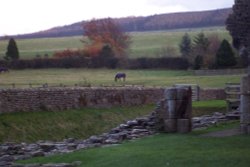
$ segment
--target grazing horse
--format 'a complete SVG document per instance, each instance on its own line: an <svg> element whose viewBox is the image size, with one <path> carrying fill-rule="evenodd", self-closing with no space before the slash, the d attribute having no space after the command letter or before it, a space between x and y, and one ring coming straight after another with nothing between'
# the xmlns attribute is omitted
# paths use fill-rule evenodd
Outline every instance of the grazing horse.
<svg viewBox="0 0 250 167"><path fill-rule="evenodd" d="M2 73L6 72L9 72L8 68L2 67L0 67L0 73L4 72Z"/></svg>
<svg viewBox="0 0 250 167"><path fill-rule="evenodd" d="M117 73L115 76L115 82L117 82L117 80L121 80L122 77L124 82L126 79L126 74L124 73Z"/></svg>

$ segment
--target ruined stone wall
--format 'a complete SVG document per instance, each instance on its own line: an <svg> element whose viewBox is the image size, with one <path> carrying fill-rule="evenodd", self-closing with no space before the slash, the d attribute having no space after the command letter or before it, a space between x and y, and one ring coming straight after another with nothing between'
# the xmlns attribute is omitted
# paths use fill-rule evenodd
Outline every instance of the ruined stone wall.
<svg viewBox="0 0 250 167"><path fill-rule="evenodd" d="M225 90L220 88L206 88L204 89L200 89L199 96L199 100L222 100L226 99L226 97Z"/></svg>
<svg viewBox="0 0 250 167"><path fill-rule="evenodd" d="M155 103L160 100L163 96L164 92L164 88L152 88L136 87L108 88L94 87L86 88L74 87L72 88L59 88L23 89L8 89L0 90L0 113L20 112L27 111L42 111L46 110L51 111L55 111L69 109L76 109L86 107L100 107L123 106L128 106L150 104ZM215 99L224 99L224 89L201 89L200 94L200 100Z"/></svg>

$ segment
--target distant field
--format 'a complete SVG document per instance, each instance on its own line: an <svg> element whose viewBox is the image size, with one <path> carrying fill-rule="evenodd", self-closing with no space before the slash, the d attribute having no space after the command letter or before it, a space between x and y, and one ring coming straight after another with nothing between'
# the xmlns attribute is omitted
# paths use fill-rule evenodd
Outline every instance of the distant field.
<svg viewBox="0 0 250 167"><path fill-rule="evenodd" d="M12 83L16 83L16 87L28 87L28 83L43 85L41 84L47 83L51 86L59 85L61 83L64 85L72 86L75 84L79 84L95 86L108 85L119 85L123 84L130 85L161 86L172 86L173 84L182 83L198 84L202 87L224 87L226 82L240 82L241 75L228 75L206 76L197 76L193 75L192 71L178 71L156 70L121 70L127 74L126 82L114 82L114 75L120 70L96 69L46 69L34 70L28 69L30 70L11 70L10 73L4 73L0 74L0 88L6 87L10 87Z"/></svg>
<svg viewBox="0 0 250 167"><path fill-rule="evenodd" d="M207 35L210 34L216 34L222 39L226 39L231 40L229 33L222 27L212 27L210 28L184 29L168 31L159 31L137 32L132 32L131 34L132 38L132 42L131 47L129 53L129 58L144 57L157 57L161 56L160 52L163 47L167 47L174 48L177 54L179 53L178 46L184 33L188 32L192 38L193 37L202 31ZM47 53L51 56L54 52L66 49L77 49L83 47L83 43L81 43L82 36L75 36L73 37L50 38L30 39L24 39L16 40L18 47L20 52L21 58L26 59L33 58L37 55L43 55ZM8 41L0 41L0 58L2 58L5 54Z"/></svg>

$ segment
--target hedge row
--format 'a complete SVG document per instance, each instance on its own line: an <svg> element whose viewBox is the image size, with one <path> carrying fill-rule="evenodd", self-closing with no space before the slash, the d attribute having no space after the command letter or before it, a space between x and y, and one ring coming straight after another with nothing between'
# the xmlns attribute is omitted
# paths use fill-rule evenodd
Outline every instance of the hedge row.
<svg viewBox="0 0 250 167"><path fill-rule="evenodd" d="M1 60L0 63L0 67L4 67L12 69L30 69L53 68L107 68L112 68L112 69L116 68L139 69L146 69L157 68L178 70L183 70L188 68L188 63L186 59L180 58L147 58L129 59L121 61L115 58L111 58L105 59L96 57L96 58L75 57L75 58L52 59L39 59L25 60L7 61Z"/></svg>

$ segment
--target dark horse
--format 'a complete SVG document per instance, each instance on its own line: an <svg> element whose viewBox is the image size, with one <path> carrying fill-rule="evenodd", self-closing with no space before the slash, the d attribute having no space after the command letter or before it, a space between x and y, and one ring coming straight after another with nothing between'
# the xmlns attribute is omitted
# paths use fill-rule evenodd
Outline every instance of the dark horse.
<svg viewBox="0 0 250 167"><path fill-rule="evenodd" d="M9 72L8 68L2 67L0 67L0 73L5 72Z"/></svg>
<svg viewBox="0 0 250 167"><path fill-rule="evenodd" d="M115 80L117 83L117 80L121 80L122 77L124 82L126 79L126 74L124 73L117 73L115 76Z"/></svg>

